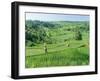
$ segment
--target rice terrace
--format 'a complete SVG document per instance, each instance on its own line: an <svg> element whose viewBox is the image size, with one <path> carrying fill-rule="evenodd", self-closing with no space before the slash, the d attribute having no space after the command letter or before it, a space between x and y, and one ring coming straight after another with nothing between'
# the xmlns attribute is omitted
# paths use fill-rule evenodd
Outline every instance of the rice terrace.
<svg viewBox="0 0 100 81"><path fill-rule="evenodd" d="M26 16L25 23L25 47L26 51L25 60L25 68L31 68L48 67L65 66L78 66L89 65L89 29L89 17L88 15L84 15L64 14L59 14L35 13L30 13L26 12L25 15Z"/></svg>

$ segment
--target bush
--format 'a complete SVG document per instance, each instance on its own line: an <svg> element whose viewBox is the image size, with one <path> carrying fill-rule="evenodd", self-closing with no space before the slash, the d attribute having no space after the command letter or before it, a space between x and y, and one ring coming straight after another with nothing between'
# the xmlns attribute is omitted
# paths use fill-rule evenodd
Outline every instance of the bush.
<svg viewBox="0 0 100 81"><path fill-rule="evenodd" d="M31 47L36 45L32 42L30 41L27 41L26 44L26 46Z"/></svg>
<svg viewBox="0 0 100 81"><path fill-rule="evenodd" d="M80 31L76 31L75 34L75 40L82 40L82 35Z"/></svg>

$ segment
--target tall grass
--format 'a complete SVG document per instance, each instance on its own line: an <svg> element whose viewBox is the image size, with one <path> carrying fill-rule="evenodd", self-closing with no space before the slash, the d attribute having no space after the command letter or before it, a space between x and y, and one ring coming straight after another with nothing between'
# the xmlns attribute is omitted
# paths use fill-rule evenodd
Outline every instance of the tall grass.
<svg viewBox="0 0 100 81"><path fill-rule="evenodd" d="M63 50L60 51L50 52L46 54L34 55L26 56L26 65L25 63L26 68L33 68L42 67L46 67L61 66L69 66L84 65L88 65L89 63L89 50L88 52L87 48L83 47L81 48L67 48ZM81 52L84 51L85 50L85 52Z"/></svg>

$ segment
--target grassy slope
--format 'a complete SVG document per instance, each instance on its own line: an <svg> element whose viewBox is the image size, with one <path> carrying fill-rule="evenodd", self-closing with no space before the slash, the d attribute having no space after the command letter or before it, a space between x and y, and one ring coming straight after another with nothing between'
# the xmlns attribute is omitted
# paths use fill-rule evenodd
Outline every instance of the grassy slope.
<svg viewBox="0 0 100 81"><path fill-rule="evenodd" d="M87 47L82 47L80 48L78 47L84 44L87 44L88 42L88 33L84 32L86 33L83 32L83 39L82 41L78 41L72 40L66 42L62 41L67 38L69 38L73 36L73 32L65 31L65 26L63 29L62 27L59 31L61 32L56 32L59 30L53 30L52 34L53 32L53 34L52 38L56 39L58 42L55 44L49 44L47 45L48 49L48 54L46 54L44 53L43 44L39 44L33 47L26 47L26 63L25 61L26 68L30 68L43 67L58 66L70 66L81 65L85 65L89 64L89 48ZM67 43L70 43L70 46L68 47L67 48Z"/></svg>
<svg viewBox="0 0 100 81"><path fill-rule="evenodd" d="M81 48L67 48L63 50L52 52L47 53L49 54L35 55L27 56L26 59L26 66L27 68L32 67L30 68L35 67L47 67L50 66L48 67L53 66L67 66L72 65L70 66L81 65L85 65L89 63L89 60L86 59L89 59L88 51L87 48L83 48L85 47ZM85 52L82 52L83 51Z"/></svg>
<svg viewBox="0 0 100 81"><path fill-rule="evenodd" d="M56 66L67 66L71 65L71 66L75 65L73 66L78 65L85 65L89 63L89 49L90 48L86 47L77 48L85 42L86 41L71 41L71 46L69 47L66 46L66 43L56 44L48 45L48 54L45 54L43 49L42 46L42 45L37 46L33 48L26 48L26 66L27 68L40 67Z"/></svg>

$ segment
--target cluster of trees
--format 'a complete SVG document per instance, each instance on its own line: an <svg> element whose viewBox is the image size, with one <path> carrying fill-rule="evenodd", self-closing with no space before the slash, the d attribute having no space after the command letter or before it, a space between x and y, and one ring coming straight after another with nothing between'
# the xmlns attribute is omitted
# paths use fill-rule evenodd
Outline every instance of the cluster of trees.
<svg viewBox="0 0 100 81"><path fill-rule="evenodd" d="M82 32L89 32L89 22L88 21L84 22L86 21L82 22L81 21L79 22L75 21L77 22L66 22L68 23L67 26L68 28L64 31L69 31L74 32L74 34L73 39L78 40L82 40Z"/></svg>
<svg viewBox="0 0 100 81"><path fill-rule="evenodd" d="M74 39L77 40L82 40L82 34L78 29L76 32L75 30L75 34Z"/></svg>
<svg viewBox="0 0 100 81"><path fill-rule="evenodd" d="M83 31L88 32L89 30L89 26L88 22L65 22L63 23L68 23L66 24L62 24L63 22L47 22L35 20L34 21L30 20L26 20L25 23L25 37L26 41L25 39L26 45L27 46L33 46L37 44L45 43L45 42L50 44L55 42L55 40L51 38L52 36L52 32L49 32L53 30L51 29L56 29L58 32L57 28L60 28L65 27L66 28L67 27L66 31L65 29L66 32L69 31L76 33L74 34L74 38L72 39L78 40L82 40L82 33Z"/></svg>
<svg viewBox="0 0 100 81"><path fill-rule="evenodd" d="M51 34L49 31L49 30L52 26L52 28L60 27L60 25L52 23L53 22L46 22L35 20L34 21L30 20L26 20L25 25L25 35L26 41L25 41L27 46L34 46L35 44L39 44L44 42L51 43L52 43Z"/></svg>
<svg viewBox="0 0 100 81"><path fill-rule="evenodd" d="M74 32L75 30L75 34L74 39L77 40L82 40L82 32L89 32L89 22L84 22L83 24L79 24L76 28L75 26Z"/></svg>

